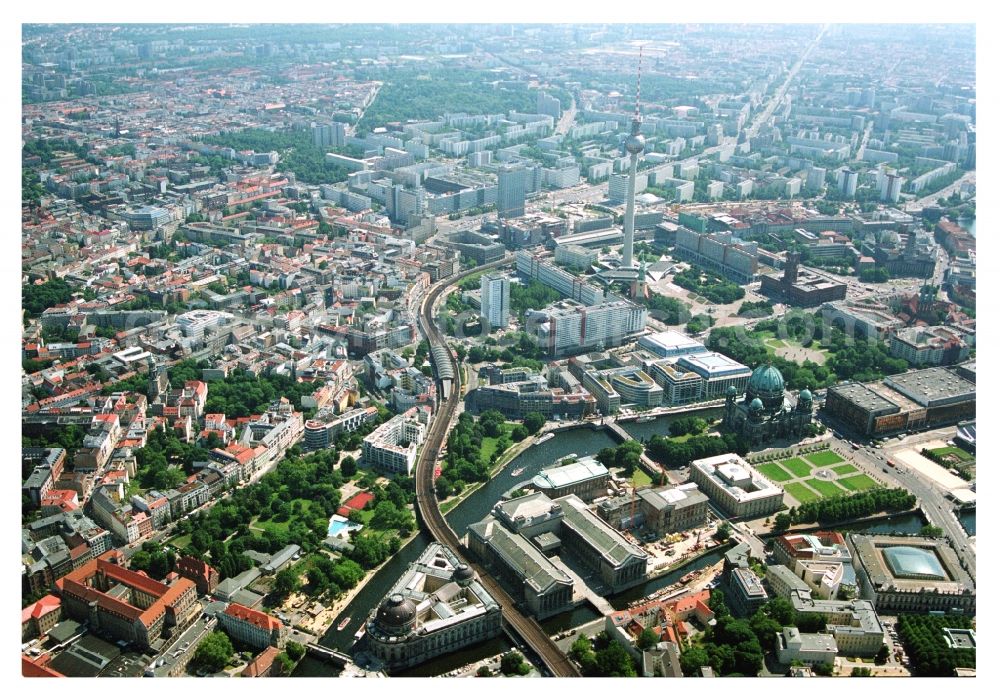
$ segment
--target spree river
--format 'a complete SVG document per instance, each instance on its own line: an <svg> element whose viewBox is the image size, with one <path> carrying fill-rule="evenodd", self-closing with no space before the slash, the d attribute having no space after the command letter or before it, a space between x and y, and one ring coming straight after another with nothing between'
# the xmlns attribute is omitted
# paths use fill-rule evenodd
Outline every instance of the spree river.
<svg viewBox="0 0 1000 693"><path fill-rule="evenodd" d="M615 445L617 441L607 432L584 427L560 432L544 443L529 447L492 479L477 490L445 517L459 536L465 535L467 526L485 517L502 495L562 457L574 453L580 456L595 454L603 448ZM337 623L350 616L349 625L340 632L333 625L320 640L321 645L349 653L354 643L354 634L407 568L433 539L422 529L417 536L386 563L354 598L337 618ZM437 658L399 675L408 676L434 676L505 651L514 645L506 636L470 648ZM716 549L687 565L640 586L611 597L610 602L617 608L676 582L687 572L720 561L722 550ZM858 531L916 533L924 523L918 515L857 524L841 529ZM596 619L600 615L591 606L585 605L541 622L543 630L553 634ZM294 671L293 676L337 676L341 667L306 656ZM655 433L666 434L669 417L660 417L657 421L644 424L628 423L623 426L632 434L644 439Z"/></svg>

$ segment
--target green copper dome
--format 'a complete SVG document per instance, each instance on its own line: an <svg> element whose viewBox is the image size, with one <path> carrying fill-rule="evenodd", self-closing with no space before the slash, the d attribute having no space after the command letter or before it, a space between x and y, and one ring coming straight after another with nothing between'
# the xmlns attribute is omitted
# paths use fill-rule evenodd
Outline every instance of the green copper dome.
<svg viewBox="0 0 1000 693"><path fill-rule="evenodd" d="M748 389L758 396L764 394L779 395L783 393L784 387L784 380L779 370L773 366L768 364L759 366L755 369L750 377L748 384Z"/></svg>
<svg viewBox="0 0 1000 693"><path fill-rule="evenodd" d="M754 398L750 404L750 411L756 411L763 410L763 402L758 398Z"/></svg>
<svg viewBox="0 0 1000 693"><path fill-rule="evenodd" d="M813 397L811 392L807 389L802 389L799 393L798 398L804 401L812 401Z"/></svg>
<svg viewBox="0 0 1000 693"><path fill-rule="evenodd" d="M736 386L730 385L727 389L727 396L736 396L738 393Z"/></svg>

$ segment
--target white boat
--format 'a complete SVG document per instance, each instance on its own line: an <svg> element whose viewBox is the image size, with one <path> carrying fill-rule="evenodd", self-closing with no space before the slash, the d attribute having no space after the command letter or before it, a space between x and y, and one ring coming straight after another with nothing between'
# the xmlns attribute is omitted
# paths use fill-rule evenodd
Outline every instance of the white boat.
<svg viewBox="0 0 1000 693"><path fill-rule="evenodd" d="M539 445L550 440L556 436L553 432L549 432L542 436L532 444L535 445Z"/></svg>
<svg viewBox="0 0 1000 693"><path fill-rule="evenodd" d="M646 423L654 421L656 417L649 415L645 415L637 418L636 421L638 423Z"/></svg>
<svg viewBox="0 0 1000 693"><path fill-rule="evenodd" d="M521 475L526 469L526 467L521 467L514 469L511 474L512 477L516 477Z"/></svg>

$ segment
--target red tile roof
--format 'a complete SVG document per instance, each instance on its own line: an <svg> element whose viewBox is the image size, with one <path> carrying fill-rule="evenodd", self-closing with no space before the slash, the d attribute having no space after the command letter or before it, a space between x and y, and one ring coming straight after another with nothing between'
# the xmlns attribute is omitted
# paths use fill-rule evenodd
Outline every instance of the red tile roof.
<svg viewBox="0 0 1000 693"><path fill-rule="evenodd" d="M38 619L51 612L61 607L61 599L57 595L48 594L22 610L22 624L31 618Z"/></svg>
<svg viewBox="0 0 1000 693"><path fill-rule="evenodd" d="M48 656L43 656L34 661L22 653L21 664L21 671L22 677L63 677L64 675L47 667Z"/></svg>
<svg viewBox="0 0 1000 693"><path fill-rule="evenodd" d="M258 677L266 675L272 666L276 657L281 652L275 646L269 646L251 661L250 661L241 674L241 677Z"/></svg>
<svg viewBox="0 0 1000 693"><path fill-rule="evenodd" d="M237 603L230 603L224 612L228 615L248 623L262 630L280 630L281 626L281 622L277 619L267 614L241 605Z"/></svg>

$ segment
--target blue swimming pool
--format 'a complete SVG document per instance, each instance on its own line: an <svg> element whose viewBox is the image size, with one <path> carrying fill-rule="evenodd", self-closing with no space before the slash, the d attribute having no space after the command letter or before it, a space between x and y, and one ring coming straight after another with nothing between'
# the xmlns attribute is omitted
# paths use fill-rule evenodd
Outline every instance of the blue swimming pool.
<svg viewBox="0 0 1000 693"><path fill-rule="evenodd" d="M331 518L328 527L328 536L339 536L343 538L347 538L348 534L355 529L360 529L362 525L352 522L340 515L335 514Z"/></svg>

